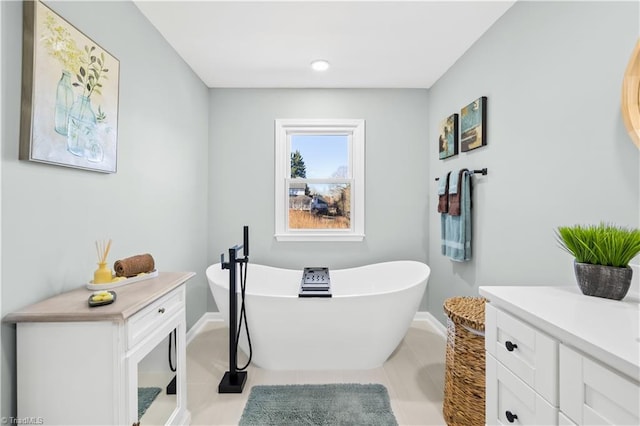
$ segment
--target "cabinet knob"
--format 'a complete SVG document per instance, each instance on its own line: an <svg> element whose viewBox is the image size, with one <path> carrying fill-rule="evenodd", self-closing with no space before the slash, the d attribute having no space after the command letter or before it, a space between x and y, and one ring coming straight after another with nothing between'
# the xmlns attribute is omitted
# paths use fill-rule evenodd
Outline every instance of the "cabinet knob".
<svg viewBox="0 0 640 426"><path fill-rule="evenodd" d="M162 314L165 312L165 308L163 307L161 308L159 308L158 311L161 315Z"/></svg>
<svg viewBox="0 0 640 426"><path fill-rule="evenodd" d="M507 351L511 352L518 347L517 344L510 342L512 341L507 341L505 342L505 346L507 350Z"/></svg>
<svg viewBox="0 0 640 426"><path fill-rule="evenodd" d="M514 423L514 421L518 419L518 416L510 411L507 410L505 413L507 419L509 423Z"/></svg>

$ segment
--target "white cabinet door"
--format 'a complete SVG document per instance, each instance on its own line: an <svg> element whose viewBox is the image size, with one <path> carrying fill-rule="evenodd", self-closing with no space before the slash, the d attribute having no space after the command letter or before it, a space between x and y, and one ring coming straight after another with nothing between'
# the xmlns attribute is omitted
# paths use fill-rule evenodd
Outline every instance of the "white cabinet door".
<svg viewBox="0 0 640 426"><path fill-rule="evenodd" d="M546 401L530 387L512 373L491 355L487 353L486 362L486 421L488 425L553 425L557 423L558 410Z"/></svg>
<svg viewBox="0 0 640 426"><path fill-rule="evenodd" d="M557 383L558 342L518 319L496 308L488 303L485 309L486 321L486 327L485 344L486 350L538 393L554 406L558 406Z"/></svg>
<svg viewBox="0 0 640 426"><path fill-rule="evenodd" d="M584 425L640 425L640 383L619 374L564 345L560 345L560 408L574 423Z"/></svg>
<svg viewBox="0 0 640 426"><path fill-rule="evenodd" d="M558 425L561 426L576 426L576 424L568 417L561 412L559 412L558 415Z"/></svg>

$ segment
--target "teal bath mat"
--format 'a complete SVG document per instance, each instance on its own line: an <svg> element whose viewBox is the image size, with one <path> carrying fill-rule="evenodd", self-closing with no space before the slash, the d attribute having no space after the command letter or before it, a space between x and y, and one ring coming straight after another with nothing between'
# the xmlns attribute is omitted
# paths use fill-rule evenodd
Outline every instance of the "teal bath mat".
<svg viewBox="0 0 640 426"><path fill-rule="evenodd" d="M138 389L138 420L142 419L141 418L160 392L162 390L156 387L143 387Z"/></svg>
<svg viewBox="0 0 640 426"><path fill-rule="evenodd" d="M391 409L388 393L385 387L379 384L324 384L320 385L295 385L253 386L239 424L241 426L268 425L278 426L285 425L341 425L396 426L397 422Z"/></svg>

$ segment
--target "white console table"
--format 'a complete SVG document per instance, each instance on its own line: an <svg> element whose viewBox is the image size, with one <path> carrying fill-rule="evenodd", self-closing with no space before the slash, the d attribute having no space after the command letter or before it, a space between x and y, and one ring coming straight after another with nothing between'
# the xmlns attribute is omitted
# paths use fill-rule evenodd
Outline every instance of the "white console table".
<svg viewBox="0 0 640 426"><path fill-rule="evenodd" d="M488 299L485 315L486 379L486 421L488 425L501 424L534 425L640 425L640 303L631 297L618 301L582 295L577 287L480 287L479 293Z"/></svg>
<svg viewBox="0 0 640 426"><path fill-rule="evenodd" d="M138 423L138 363L175 329L176 333L176 405L165 424L175 425L189 424L191 415L187 409L186 380L186 351L185 282L196 274L189 272L160 272L157 277L115 288L117 295L115 303L90 309L87 302L92 291L82 288L61 294L9 314L3 321L17 323L17 394L18 418L38 418L46 424L75 425L134 425Z"/></svg>

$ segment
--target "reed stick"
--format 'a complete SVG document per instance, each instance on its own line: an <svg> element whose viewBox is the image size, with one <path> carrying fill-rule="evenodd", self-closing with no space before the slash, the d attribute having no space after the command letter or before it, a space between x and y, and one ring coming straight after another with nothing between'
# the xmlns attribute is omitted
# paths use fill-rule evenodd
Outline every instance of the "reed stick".
<svg viewBox="0 0 640 426"><path fill-rule="evenodd" d="M104 241L96 241L96 248L98 256L98 262L101 263L106 263L112 242L110 238L106 244L106 246Z"/></svg>

